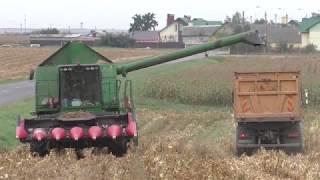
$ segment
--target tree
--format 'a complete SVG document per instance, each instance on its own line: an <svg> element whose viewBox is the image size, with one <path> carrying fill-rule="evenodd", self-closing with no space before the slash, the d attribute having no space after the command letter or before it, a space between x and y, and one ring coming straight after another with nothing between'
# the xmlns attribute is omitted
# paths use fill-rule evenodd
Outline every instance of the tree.
<svg viewBox="0 0 320 180"><path fill-rule="evenodd" d="M262 18L260 20L258 19L257 18L254 22L254 24L265 24L266 22L266 20Z"/></svg>
<svg viewBox="0 0 320 180"><path fill-rule="evenodd" d="M130 23L130 27L129 32L138 31L144 31L155 30L155 27L158 26L158 22L155 19L155 14L149 12L143 15L139 14L135 14L132 18L134 22L132 23Z"/></svg>
<svg viewBox="0 0 320 180"><path fill-rule="evenodd" d="M104 46L113 47L120 47L125 48L134 46L135 40L130 37L129 34L125 33L120 33L118 34L106 32L104 36L102 36L100 43L100 45Z"/></svg>
<svg viewBox="0 0 320 180"><path fill-rule="evenodd" d="M242 18L240 13L238 12L236 12L232 17L232 21L231 19L232 24L241 24Z"/></svg>
<svg viewBox="0 0 320 180"><path fill-rule="evenodd" d="M58 29L56 28L49 28L47 29L42 29L38 31L34 31L33 34L59 34L60 33Z"/></svg>
<svg viewBox="0 0 320 180"><path fill-rule="evenodd" d="M231 18L228 16L227 15L224 21L226 23L230 23L231 22Z"/></svg>

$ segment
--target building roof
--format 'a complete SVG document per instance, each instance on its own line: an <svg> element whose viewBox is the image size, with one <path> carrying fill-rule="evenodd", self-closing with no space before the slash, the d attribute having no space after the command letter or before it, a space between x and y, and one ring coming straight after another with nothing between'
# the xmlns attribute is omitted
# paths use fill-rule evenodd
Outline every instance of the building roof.
<svg viewBox="0 0 320 180"><path fill-rule="evenodd" d="M183 37L198 36L211 36L217 29L218 31L219 26L186 26L183 28L182 35Z"/></svg>
<svg viewBox="0 0 320 180"><path fill-rule="evenodd" d="M307 18L303 18L301 23L300 24L299 29L300 27L300 32L306 33L304 32L309 32L309 29L318 24L319 22L320 24L320 16L315 16L313 17Z"/></svg>
<svg viewBox="0 0 320 180"><path fill-rule="evenodd" d="M291 20L287 23L289 24L297 26L300 26L300 22L297 20Z"/></svg>
<svg viewBox="0 0 320 180"><path fill-rule="evenodd" d="M178 18L172 23L167 26L166 26L159 31L160 32L164 31L166 29L176 23L181 24L184 26L187 26L190 21L188 18L182 17L184 18Z"/></svg>
<svg viewBox="0 0 320 180"><path fill-rule="evenodd" d="M131 35L132 38L137 42L159 42L160 40L160 38L159 31L134 31Z"/></svg>
<svg viewBox="0 0 320 180"><path fill-rule="evenodd" d="M192 25L195 26L219 26L223 24L221 21L208 21L202 18L194 18L191 22Z"/></svg>
<svg viewBox="0 0 320 180"><path fill-rule="evenodd" d="M293 43L301 43L301 39L299 31L299 29L293 26L287 26L283 27L280 25L268 24L267 26L264 24L252 24L251 27L251 29L255 29L259 31L263 36L267 35L267 41L270 43L278 43L282 42Z"/></svg>
<svg viewBox="0 0 320 180"><path fill-rule="evenodd" d="M178 18L174 21L179 22L185 26L188 25L188 24L190 21L191 20L185 17L181 17L183 18Z"/></svg>

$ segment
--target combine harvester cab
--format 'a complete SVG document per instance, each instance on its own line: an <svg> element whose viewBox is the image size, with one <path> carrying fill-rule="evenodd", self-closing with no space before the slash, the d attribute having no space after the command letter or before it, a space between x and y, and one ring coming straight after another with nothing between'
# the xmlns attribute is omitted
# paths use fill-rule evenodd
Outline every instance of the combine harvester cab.
<svg viewBox="0 0 320 180"><path fill-rule="evenodd" d="M240 155L244 153L250 154L255 150L261 147L268 149L281 149L288 153L293 153L302 152L303 148L303 137L301 123L302 125L301 100L300 72L254 72L252 73L235 73L234 80L234 114L237 125L236 132L236 146L237 154Z"/></svg>
<svg viewBox="0 0 320 180"><path fill-rule="evenodd" d="M72 42L68 43L39 65L35 73L36 91L36 100L35 104L36 110L36 117L29 119L19 119L16 131L16 137L23 143L29 143L32 152L35 152L42 156L47 154L53 149L73 148L79 150L88 147L102 148L107 147L114 155L121 156L127 152L127 147L131 144L137 147L138 141L137 122L132 94L132 82L126 78L127 73L159 64L211 50L241 42L256 45L261 45L261 40L256 31L251 31L226 37L216 41L201 45L162 55L142 59L125 64L115 64L107 58L101 55L82 43L76 42Z"/></svg>

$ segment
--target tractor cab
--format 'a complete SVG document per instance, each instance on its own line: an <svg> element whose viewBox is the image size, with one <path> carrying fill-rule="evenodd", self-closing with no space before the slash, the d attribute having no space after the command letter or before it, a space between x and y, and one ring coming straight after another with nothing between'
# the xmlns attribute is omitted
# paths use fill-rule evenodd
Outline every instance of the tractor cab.
<svg viewBox="0 0 320 180"><path fill-rule="evenodd" d="M93 107L97 107L101 106L101 80L100 69L98 65L69 65L65 66L59 66L60 100L60 105L62 109L79 109L89 107L87 108Z"/></svg>

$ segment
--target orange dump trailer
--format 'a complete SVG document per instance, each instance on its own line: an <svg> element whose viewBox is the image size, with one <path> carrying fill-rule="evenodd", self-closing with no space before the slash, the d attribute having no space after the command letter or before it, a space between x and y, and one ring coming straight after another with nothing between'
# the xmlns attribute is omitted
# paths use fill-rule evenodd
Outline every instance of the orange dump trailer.
<svg viewBox="0 0 320 180"><path fill-rule="evenodd" d="M234 108L234 116L237 124L236 135L236 147L238 155L245 153L249 154L261 147L268 149L282 149L289 153L294 152L301 152L303 148L301 122L302 121L301 102L301 97L300 72L250 72L240 73L236 72L234 76L234 88L233 92Z"/></svg>

